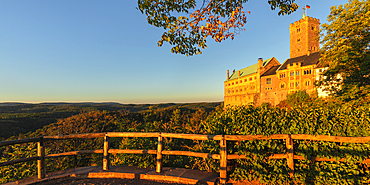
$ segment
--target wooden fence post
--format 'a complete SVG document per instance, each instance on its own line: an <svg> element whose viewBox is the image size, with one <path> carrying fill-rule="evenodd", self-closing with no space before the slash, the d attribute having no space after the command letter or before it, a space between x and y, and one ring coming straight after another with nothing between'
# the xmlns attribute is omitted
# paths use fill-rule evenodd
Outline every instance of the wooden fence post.
<svg viewBox="0 0 370 185"><path fill-rule="evenodd" d="M163 144L162 139L163 139L161 135L161 134L160 132L158 138L157 153L157 162L156 171L157 173L161 173L162 171L162 151L163 149L162 142Z"/></svg>
<svg viewBox="0 0 370 185"><path fill-rule="evenodd" d="M110 138L107 135L107 133L104 137L104 141L103 154L103 169L104 171L109 170L109 152L108 154L109 146L109 142Z"/></svg>
<svg viewBox="0 0 370 185"><path fill-rule="evenodd" d="M46 178L45 177L46 173L45 164L45 151L43 137L41 137L39 141L37 143L37 156L40 158L37 160L38 172L38 179Z"/></svg>
<svg viewBox="0 0 370 185"><path fill-rule="evenodd" d="M293 141L290 133L288 136L288 138L286 138L287 157L287 162L289 169L290 167L290 171L289 173L291 177L293 177L294 169L294 156Z"/></svg>
<svg viewBox="0 0 370 185"><path fill-rule="evenodd" d="M220 141L220 184L225 184L227 179L227 151L226 140L224 135L222 135L222 139Z"/></svg>

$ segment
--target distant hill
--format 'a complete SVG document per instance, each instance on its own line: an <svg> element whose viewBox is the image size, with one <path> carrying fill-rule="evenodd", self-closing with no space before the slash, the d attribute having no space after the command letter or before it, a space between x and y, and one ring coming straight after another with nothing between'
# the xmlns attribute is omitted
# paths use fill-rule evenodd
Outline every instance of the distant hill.
<svg viewBox="0 0 370 185"><path fill-rule="evenodd" d="M16 103L0 103L0 106L11 106L18 105L27 104L25 103L18 103L14 102Z"/></svg>
<svg viewBox="0 0 370 185"><path fill-rule="evenodd" d="M208 112L215 110L216 107L222 104L222 102L198 103L173 103L151 104L122 104L113 102L101 103L93 103L89 102L83 103L66 103L62 102L33 104L25 103L17 103L8 102L6 103L0 103L0 129L0 140L21 134L24 134L36 130L52 123L56 123L60 119L87 112L94 111L117 111L132 112L132 113L145 111L151 109L155 109L172 108L194 110L203 109Z"/></svg>

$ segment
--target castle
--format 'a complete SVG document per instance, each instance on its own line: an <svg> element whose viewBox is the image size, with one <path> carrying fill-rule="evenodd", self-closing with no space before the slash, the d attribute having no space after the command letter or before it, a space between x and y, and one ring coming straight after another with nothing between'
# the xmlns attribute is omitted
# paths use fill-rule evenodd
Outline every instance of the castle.
<svg viewBox="0 0 370 185"><path fill-rule="evenodd" d="M290 32L290 57L282 64L274 57L264 60L261 58L258 59L258 63L242 69L235 71L230 75L227 69L227 78L224 84L224 105L247 105L252 104L256 106L266 102L276 106L280 101L285 100L288 94L302 89L308 93L318 92L319 96L326 96L327 94L320 89L314 86L314 82L320 78L320 73L325 69L318 65L320 56L319 49L319 27L320 23L319 19L303 16L303 18L291 24L289 28Z"/></svg>

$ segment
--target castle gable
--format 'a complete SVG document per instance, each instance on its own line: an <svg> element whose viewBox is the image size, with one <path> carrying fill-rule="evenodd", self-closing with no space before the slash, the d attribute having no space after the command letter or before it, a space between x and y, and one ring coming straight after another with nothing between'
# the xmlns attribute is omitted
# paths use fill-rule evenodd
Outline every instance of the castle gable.
<svg viewBox="0 0 370 185"><path fill-rule="evenodd" d="M274 58L274 57L267 59L263 61L263 67L267 66Z"/></svg>
<svg viewBox="0 0 370 185"><path fill-rule="evenodd" d="M263 76L275 75L277 70L281 65L277 65L279 66L274 66L272 67L264 73L260 76L262 77Z"/></svg>

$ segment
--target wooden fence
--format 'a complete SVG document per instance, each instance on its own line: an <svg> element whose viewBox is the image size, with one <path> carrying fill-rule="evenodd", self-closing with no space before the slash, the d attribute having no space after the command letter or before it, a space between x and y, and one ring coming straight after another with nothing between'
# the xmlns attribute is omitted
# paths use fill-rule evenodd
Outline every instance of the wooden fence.
<svg viewBox="0 0 370 185"><path fill-rule="evenodd" d="M299 160L305 160L304 156L294 155L293 140L310 140L349 143L363 143L370 142L370 137L351 137L329 136L319 135L321 136L315 136L303 134L289 135L291 134L277 134L269 136L257 135L213 135L191 134L159 133L115 132L109 132L105 133L92 133L57 136L47 136L0 142L0 147L5 146L33 142L37 142L37 156L9 161L0 163L0 166L4 166L22 162L37 160L37 164L38 168L37 173L39 179L45 178L46 173L45 166L45 159L67 156L91 153L103 153L103 170L109 170L109 154L123 153L130 154L156 154L157 158L156 170L157 174L162 172L162 155L180 155L205 158L211 158L220 160L220 183L224 184L226 182L227 172L227 160L234 159L243 159L247 157L245 155L227 154L227 141L258 140L264 140L279 139L286 140L286 144L287 152L284 154L275 154L269 157L271 159L287 159L287 164L291 170L289 175L293 175L294 171L294 159ZM103 149L89 150L75 151L45 155L45 151L44 142L52 140L77 139L86 138L97 138L102 136L104 139ZM203 153L186 151L163 151L163 138L175 138L197 140L220 140L220 154ZM110 137L145 137L158 138L157 150L143 150L121 149L110 149L109 147ZM316 161L338 161L334 158L330 159L313 157L311 160ZM362 163L370 163L370 159L362 160ZM344 159L339 160L344 162Z"/></svg>

